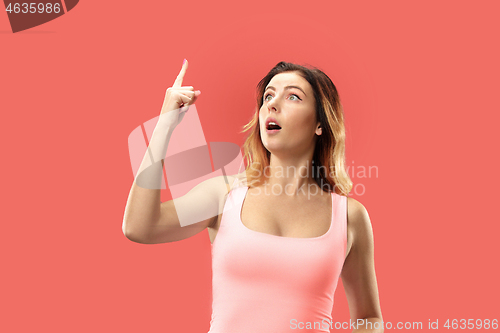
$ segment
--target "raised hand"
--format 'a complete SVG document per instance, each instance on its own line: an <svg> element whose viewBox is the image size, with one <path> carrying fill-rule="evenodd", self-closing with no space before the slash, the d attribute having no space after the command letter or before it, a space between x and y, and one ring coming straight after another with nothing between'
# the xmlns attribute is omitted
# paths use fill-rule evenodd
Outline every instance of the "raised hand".
<svg viewBox="0 0 500 333"><path fill-rule="evenodd" d="M200 90L195 91L193 86L182 86L183 79L188 67L188 61L185 60L179 73L172 86L167 89L164 101L160 115L168 116L168 120L173 126L177 126L181 121L184 115L184 113L188 111L190 105L194 104L201 92Z"/></svg>

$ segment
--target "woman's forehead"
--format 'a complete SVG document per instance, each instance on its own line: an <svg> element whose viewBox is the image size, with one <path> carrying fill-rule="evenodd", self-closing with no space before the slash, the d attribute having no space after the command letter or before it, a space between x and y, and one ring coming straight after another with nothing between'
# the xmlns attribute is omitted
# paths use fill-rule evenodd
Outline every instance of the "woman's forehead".
<svg viewBox="0 0 500 333"><path fill-rule="evenodd" d="M283 72L285 73L280 73L274 76L266 87L272 86L278 88L284 87L289 85L293 85L298 86L305 90L310 90L311 88L308 82L303 77L298 74L294 72Z"/></svg>

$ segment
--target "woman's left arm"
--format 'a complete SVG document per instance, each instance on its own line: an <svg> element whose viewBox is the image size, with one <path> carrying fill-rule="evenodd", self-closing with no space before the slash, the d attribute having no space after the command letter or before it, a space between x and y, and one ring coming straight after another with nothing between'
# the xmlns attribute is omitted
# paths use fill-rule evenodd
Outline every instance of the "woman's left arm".
<svg viewBox="0 0 500 333"><path fill-rule="evenodd" d="M354 324L353 333L371 332L376 333L380 333L384 332L383 325L383 320L380 306L374 261L374 242L372 226L368 213L364 206L356 200L348 197L348 234L352 239L352 244L347 257L344 263L341 274L342 281L348 302L351 320Z"/></svg>

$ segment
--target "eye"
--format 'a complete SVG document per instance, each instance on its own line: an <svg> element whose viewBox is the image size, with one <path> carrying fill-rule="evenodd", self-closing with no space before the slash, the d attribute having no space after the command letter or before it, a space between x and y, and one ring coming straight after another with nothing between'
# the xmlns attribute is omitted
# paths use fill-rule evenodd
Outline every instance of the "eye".
<svg viewBox="0 0 500 333"><path fill-rule="evenodd" d="M293 94L289 95L291 96L295 96L297 98L292 100L302 100L297 96L299 95ZM264 101L268 101L267 97L272 95L268 93L268 94L265 95L264 100Z"/></svg>

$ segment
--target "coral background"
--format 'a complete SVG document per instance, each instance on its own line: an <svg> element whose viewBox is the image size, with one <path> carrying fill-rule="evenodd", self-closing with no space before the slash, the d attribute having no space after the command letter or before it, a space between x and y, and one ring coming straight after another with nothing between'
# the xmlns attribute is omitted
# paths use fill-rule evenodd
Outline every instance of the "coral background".
<svg viewBox="0 0 500 333"><path fill-rule="evenodd" d="M374 229L376 269L384 322L422 322L425 332L429 321L439 320L440 330L447 319L499 319L498 214L499 159L498 152L500 49L498 41L498 1L294 1L175 1L135 2L86 0L62 17L25 31L13 34L5 12L0 13L0 91L2 172L1 311L0 330L4 332L208 332L210 319L211 275L210 241L206 230L186 240L167 244L145 245L131 242L122 234L122 218L133 177L126 138L136 127L159 114L166 89L172 85L185 57L190 63L183 83L203 91L196 104L206 141L243 144L242 126L251 118L255 105L255 85L280 60L313 65L325 71L337 86L345 109L347 132L347 164L353 170L375 166L378 173L353 175L357 192L351 194L367 208ZM333 314L334 322L349 321L349 313L343 287L339 282ZM172 199L168 190L163 190L162 201Z"/></svg>

